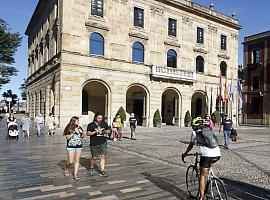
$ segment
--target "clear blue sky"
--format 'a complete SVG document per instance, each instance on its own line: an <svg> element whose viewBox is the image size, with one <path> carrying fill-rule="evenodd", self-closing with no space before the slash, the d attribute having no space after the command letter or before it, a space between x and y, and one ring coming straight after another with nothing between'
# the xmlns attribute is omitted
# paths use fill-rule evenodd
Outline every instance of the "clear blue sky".
<svg viewBox="0 0 270 200"><path fill-rule="evenodd" d="M242 60L243 50L241 43L244 37L245 36L268 30L270 30L270 0L259 0L255 1L243 0L192 0L195 2L208 6L213 2L216 10L225 14L230 15L234 12L236 12L239 22L244 28L240 31L239 46L239 64L242 64ZM14 93L19 94L19 85L23 82L23 78L27 78L27 61L28 57L27 52L27 38L24 33L38 0L0 0L0 17L5 19L8 23L14 32L19 32L23 37L22 45L18 50L16 54L16 62L14 66L19 70L18 76L12 77L12 81L8 84L4 86L0 92L1 95L0 100L2 97L2 93L9 89L13 89Z"/></svg>

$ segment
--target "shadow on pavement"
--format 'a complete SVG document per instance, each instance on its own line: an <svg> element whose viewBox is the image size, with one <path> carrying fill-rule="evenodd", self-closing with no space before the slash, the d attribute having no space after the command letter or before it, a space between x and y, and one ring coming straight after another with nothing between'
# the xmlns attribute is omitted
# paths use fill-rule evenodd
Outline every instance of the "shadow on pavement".
<svg viewBox="0 0 270 200"><path fill-rule="evenodd" d="M269 190L255 186L245 183L238 181L232 180L225 178L221 178L224 182L226 186L227 191L228 191L230 197L231 197L239 199L252 200L270 199L270 190Z"/></svg>
<svg viewBox="0 0 270 200"><path fill-rule="evenodd" d="M149 173L143 172L142 175L144 175L147 180L148 180L161 189L168 192L172 194L179 199L191 199L187 193L187 191L185 191L179 188L174 185L174 181L173 181L170 179L165 178L156 176L153 176Z"/></svg>

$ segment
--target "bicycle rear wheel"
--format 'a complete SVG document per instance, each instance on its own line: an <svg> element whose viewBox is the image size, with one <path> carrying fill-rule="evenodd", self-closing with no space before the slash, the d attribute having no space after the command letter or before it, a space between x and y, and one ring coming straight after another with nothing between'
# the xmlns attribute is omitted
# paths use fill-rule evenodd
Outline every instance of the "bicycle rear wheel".
<svg viewBox="0 0 270 200"><path fill-rule="evenodd" d="M213 177L207 184L205 195L208 200L212 199L217 200L226 200L228 199L228 195L224 184L223 183L219 178L215 177Z"/></svg>
<svg viewBox="0 0 270 200"><path fill-rule="evenodd" d="M186 175L186 182L187 190L191 198L195 198L198 197L199 191L199 173L195 166L194 165L190 165L187 170Z"/></svg>

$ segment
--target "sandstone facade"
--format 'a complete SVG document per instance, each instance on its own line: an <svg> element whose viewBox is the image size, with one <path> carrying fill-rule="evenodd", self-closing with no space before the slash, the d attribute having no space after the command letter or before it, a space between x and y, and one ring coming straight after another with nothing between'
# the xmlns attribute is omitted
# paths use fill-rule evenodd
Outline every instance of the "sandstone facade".
<svg viewBox="0 0 270 200"><path fill-rule="evenodd" d="M238 36L240 28L236 19L224 15L211 9L183 0L172 1L144 0L103 0L103 17L91 14L91 0L52 0L39 2L26 31L29 38L28 110L31 116L41 113L47 116L50 112L54 112L60 123L60 127L64 127L72 115L81 116L81 121L85 124L91 120L94 112L102 112L110 123L120 107L124 107L128 116L132 111L136 114L141 124L147 126L153 126L153 114L158 108L161 112L164 123L183 126L185 113L189 110L193 116L200 114L201 115L211 111L215 111L220 79L220 64L223 60L227 65L227 76L229 80L237 77L238 51ZM89 50L90 42L89 38L92 33L100 33L104 39L104 56L90 55ZM144 45L144 63L137 63L132 61L132 47L135 41ZM144 28L134 26L134 6L144 10ZM172 48L177 54L177 68L167 68L167 53ZM176 19L177 23L177 36L168 36L168 18ZM204 60L204 73L196 72L196 56L202 56ZM228 102L228 113L235 121L237 114L237 104ZM204 44L197 43L197 27L204 28ZM221 50L221 35L226 35L227 50Z"/></svg>

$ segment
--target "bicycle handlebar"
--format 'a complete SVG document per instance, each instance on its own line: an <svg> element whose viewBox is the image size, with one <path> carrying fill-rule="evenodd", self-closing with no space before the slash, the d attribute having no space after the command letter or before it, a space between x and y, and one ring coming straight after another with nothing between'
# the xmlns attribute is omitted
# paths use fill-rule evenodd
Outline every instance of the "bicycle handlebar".
<svg viewBox="0 0 270 200"><path fill-rule="evenodd" d="M185 155L187 156L201 156L203 154L199 153L194 153L190 154ZM185 164L186 163L185 158L185 156L184 158L182 153L182 160Z"/></svg>

